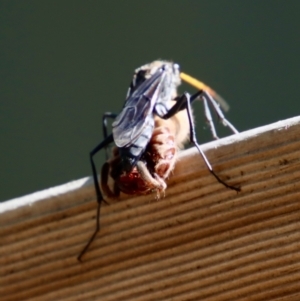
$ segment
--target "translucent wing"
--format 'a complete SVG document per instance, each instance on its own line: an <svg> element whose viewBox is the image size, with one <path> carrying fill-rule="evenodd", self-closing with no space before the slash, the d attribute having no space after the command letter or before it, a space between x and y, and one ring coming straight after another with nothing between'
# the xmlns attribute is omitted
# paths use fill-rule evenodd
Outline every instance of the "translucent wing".
<svg viewBox="0 0 300 301"><path fill-rule="evenodd" d="M138 87L129 97L126 101L122 111L116 118L112 125L113 136L115 144L119 147L127 147L140 136L147 123L148 116L153 113L153 108L158 98L160 90L161 83L165 75L164 68L161 68L148 79L147 79L141 84Z"/></svg>

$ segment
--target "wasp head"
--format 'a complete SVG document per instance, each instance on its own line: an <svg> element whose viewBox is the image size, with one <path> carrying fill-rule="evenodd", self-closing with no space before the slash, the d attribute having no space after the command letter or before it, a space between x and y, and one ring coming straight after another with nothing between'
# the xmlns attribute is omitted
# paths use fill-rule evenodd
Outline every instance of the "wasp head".
<svg viewBox="0 0 300 301"><path fill-rule="evenodd" d="M176 92L177 88L181 83L180 72L180 68L178 64L171 62L158 60L151 63L142 66L136 69L130 86L130 90L129 94L133 93L133 91L137 89L144 81L154 75L159 69L163 69L165 71L165 75L161 84L160 93L160 101L165 102L176 97Z"/></svg>

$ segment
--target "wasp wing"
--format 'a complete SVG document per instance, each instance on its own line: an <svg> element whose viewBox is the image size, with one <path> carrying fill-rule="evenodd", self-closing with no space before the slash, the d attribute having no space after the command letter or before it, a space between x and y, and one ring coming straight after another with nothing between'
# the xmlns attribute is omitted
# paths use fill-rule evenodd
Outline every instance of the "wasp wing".
<svg viewBox="0 0 300 301"><path fill-rule="evenodd" d="M140 135L147 124L148 116L153 113L153 109L159 95L161 84L165 75L164 68L160 68L155 74L153 74L150 78L145 80L129 97L126 101L122 111L116 118L112 125L113 136L115 144L119 147L126 147L133 143Z"/></svg>

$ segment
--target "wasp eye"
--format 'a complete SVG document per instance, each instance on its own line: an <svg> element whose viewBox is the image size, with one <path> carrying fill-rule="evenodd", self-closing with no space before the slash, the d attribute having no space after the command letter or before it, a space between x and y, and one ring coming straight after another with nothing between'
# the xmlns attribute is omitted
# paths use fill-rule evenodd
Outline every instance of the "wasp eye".
<svg viewBox="0 0 300 301"><path fill-rule="evenodd" d="M173 72L176 72L174 73L179 72L180 66L179 65L175 63L174 65L173 63Z"/></svg>
<svg viewBox="0 0 300 301"><path fill-rule="evenodd" d="M161 71L165 71L166 69L166 65L162 65L160 69Z"/></svg>
<svg viewBox="0 0 300 301"><path fill-rule="evenodd" d="M139 70L136 76L138 78L145 78L146 70Z"/></svg>
<svg viewBox="0 0 300 301"><path fill-rule="evenodd" d="M144 70L139 70L137 74L136 73L135 82L134 86L137 87L143 82L145 81L146 77L146 71Z"/></svg>

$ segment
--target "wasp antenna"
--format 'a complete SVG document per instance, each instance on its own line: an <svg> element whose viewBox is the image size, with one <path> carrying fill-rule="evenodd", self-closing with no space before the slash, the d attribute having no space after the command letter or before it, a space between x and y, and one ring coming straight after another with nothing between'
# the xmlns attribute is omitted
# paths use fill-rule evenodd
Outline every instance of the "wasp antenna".
<svg viewBox="0 0 300 301"><path fill-rule="evenodd" d="M225 112L226 112L229 110L229 106L227 102L215 91L204 83L194 78L189 75L182 72L180 74L180 78L185 82L196 88L196 89L203 90L207 91L220 105Z"/></svg>

